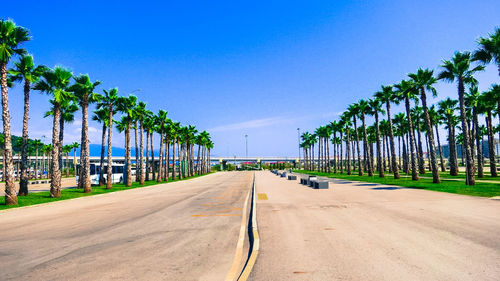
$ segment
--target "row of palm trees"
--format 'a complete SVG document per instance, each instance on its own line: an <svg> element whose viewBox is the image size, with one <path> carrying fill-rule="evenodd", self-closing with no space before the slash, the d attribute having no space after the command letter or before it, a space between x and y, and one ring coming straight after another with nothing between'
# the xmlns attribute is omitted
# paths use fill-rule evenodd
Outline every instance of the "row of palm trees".
<svg viewBox="0 0 500 281"><path fill-rule="evenodd" d="M81 166L78 185L85 192L91 192L90 173L88 115L89 106L94 103L97 107L94 118L103 124L100 171L103 171L105 139L107 135L107 166L112 167L112 135L115 122L120 131L125 133L126 167L126 185L131 187L131 153L130 134L134 129L135 137L137 175L136 180L142 184L149 179L149 173L144 174L151 169L157 181L168 181L170 152L171 146L174 161L172 175L175 180L176 175L181 178L209 172L210 168L210 151L213 145L209 134L204 131L198 134L194 126L182 126L166 117L167 112L161 109L156 116L146 108L146 104L132 95L126 96L118 96L118 88L104 90L102 95L94 92L101 81L92 81L87 74L75 75L69 70L58 65L53 68L35 65L33 57L21 46L31 39L28 29L16 25L12 20L0 20L0 80L2 95L3 134L4 138L3 149L5 192L5 203L9 205L18 203L17 196L26 196L28 192L29 166L28 159L29 139L28 131L30 90L36 90L50 96L51 109L44 115L53 117L51 146L44 146L44 151L50 148L50 176L51 182L50 197L60 197L61 189L62 158L65 153L67 158L71 149L63 146L64 124L73 121L75 112L81 109L82 119L80 161ZM24 91L24 108L20 171L20 189L17 195L14 183L14 167L8 89L16 82L22 83ZM153 137L155 133L160 135L160 150L159 161L154 160ZM7 68L14 56L18 56L20 60L12 63L13 68ZM146 155L144 160L144 134L146 134ZM107 179L112 178L112 168L107 171ZM106 181L106 188L112 188L112 181ZM198 151L196 162L194 158L195 144ZM105 179L101 173L99 182L104 183ZM116 121L112 119L121 113L120 119ZM179 170L176 172L176 154ZM151 151L151 161L148 159Z"/></svg>
<svg viewBox="0 0 500 281"><path fill-rule="evenodd" d="M339 119L316 129L314 133L304 132L300 146L304 149L304 168L310 170L331 171L352 174L355 169L361 177L365 171L371 177L377 170L379 177L385 177L385 171L392 173L395 179L400 178L400 170L411 175L413 181L426 172L423 146L427 147L428 168L432 173L433 183L440 183L440 171L446 171L438 128L442 123L448 131L448 139L450 154L448 161L451 175L458 176L457 143L461 144L463 154L465 154L466 185L474 185L476 173L479 178L484 177L483 137L487 135L490 170L492 178L497 176L493 119L494 115L500 116L500 85L494 84L486 91L480 93L475 75L484 69L486 64L492 62L497 65L500 76L500 28L496 28L494 32L487 37L478 39L478 49L474 52L456 52L450 60L443 60L440 73L436 76L432 70L419 68L417 72L408 74L405 79L395 84L381 87L371 99L359 101L348 106ZM429 105L428 96L438 97L434 86L439 80L458 83L458 100L447 98L434 105ZM391 105L403 103L405 111L392 116ZM365 118L369 115L375 120L372 126L367 126ZM333 164L330 153L330 142L333 146ZM480 124L480 116L485 116L485 125ZM460 134L456 136L455 128L460 129ZM317 162L315 158L315 147L317 147ZM500 139L500 124L497 129ZM399 145L396 152L396 137Z"/></svg>

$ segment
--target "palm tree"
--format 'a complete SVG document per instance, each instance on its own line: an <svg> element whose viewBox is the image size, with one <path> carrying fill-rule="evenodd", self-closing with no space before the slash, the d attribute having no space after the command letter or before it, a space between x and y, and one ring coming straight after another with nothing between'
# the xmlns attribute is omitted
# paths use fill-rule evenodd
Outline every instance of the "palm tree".
<svg viewBox="0 0 500 281"><path fill-rule="evenodd" d="M73 148L72 144L70 145L64 145L62 148L63 153L66 157L66 164L62 167L66 166L65 169L66 173L66 177L69 177L69 167L67 166L69 162L69 154Z"/></svg>
<svg viewBox="0 0 500 281"><path fill-rule="evenodd" d="M155 123L154 117L152 112L148 110L147 109L144 113L143 120L143 128L146 135L146 151L145 172L145 181L149 181L149 168L150 170L149 163L149 138L152 133L154 129L154 121Z"/></svg>
<svg viewBox="0 0 500 281"><path fill-rule="evenodd" d="M392 85L388 86L381 86L381 91L376 92L374 96L386 105L387 118L388 122L388 132L389 140L390 144L392 169L393 175L396 180L400 178L398 167L396 160L396 152L395 148L394 137L393 126L391 116L391 105L390 107L391 102L396 102L394 103L399 104L399 100L397 99Z"/></svg>
<svg viewBox="0 0 500 281"><path fill-rule="evenodd" d="M375 118L376 139L377 159L377 168L379 172L379 177L384 177L384 171L382 168L382 153L381 155L382 150L380 137L379 118L379 112L383 114L385 113L383 109L382 108L382 101L376 98L373 98L368 101L370 108L370 115L373 115Z"/></svg>
<svg viewBox="0 0 500 281"><path fill-rule="evenodd" d="M99 185L104 185L104 175L103 177L104 169L104 159L106 136L106 130L109 121L107 117L108 117L108 109L104 107L101 107L94 111L93 110L94 116L93 114L92 120L97 122L102 123L102 135L101 139L100 160L100 167L99 172L100 170L99 179Z"/></svg>
<svg viewBox="0 0 500 281"><path fill-rule="evenodd" d="M37 81L42 73L47 68L44 66L35 66L32 55L22 55L19 61L14 63L15 68L8 70L10 81L24 81L24 104L23 127L22 137L23 141L21 159L21 169L20 186L18 196L27 196L28 192L28 176L27 172L28 164L28 128L30 100L30 94L31 84Z"/></svg>
<svg viewBox="0 0 500 281"><path fill-rule="evenodd" d="M411 162L412 180L418 180L418 176L416 158L416 145L410 107L410 99L415 99L415 89L410 81L402 80L400 83L395 85L395 87L397 90L397 95L398 99L404 99L405 103L407 121L409 140L410 154Z"/></svg>
<svg viewBox="0 0 500 281"><path fill-rule="evenodd" d="M358 103L355 103L348 106L348 110L353 119L355 138L356 145L358 160L358 174L359 176L363 176L363 172L361 160L360 146L359 143L359 137L357 125L357 118L360 114L360 108Z"/></svg>
<svg viewBox="0 0 500 281"><path fill-rule="evenodd" d="M419 93L422 104L426 128L427 128L427 135L429 142L431 165L432 172L433 176L433 183L440 183L439 171L437 165L433 132L427 104L427 98L426 91L430 91L435 98L437 95L437 91L433 86L438 80L434 78L432 70L419 68L416 73L408 74Z"/></svg>
<svg viewBox="0 0 500 281"><path fill-rule="evenodd" d="M163 179L163 144L165 132L165 127L168 121L167 114L168 112L164 110L159 110L158 115L157 113L158 123L158 129L160 136L160 147L159 154L160 152L159 159L159 168L157 178L157 182L161 182ZM168 165L168 160L167 163Z"/></svg>
<svg viewBox="0 0 500 281"><path fill-rule="evenodd" d="M447 98L439 102L438 105L439 109L438 112L447 124L446 126L448 130L449 155L450 171L450 175L454 176L458 176L458 165L456 144L455 135L455 128L457 124L457 119L455 115L455 111L457 108L458 101L450 99L451 98Z"/></svg>
<svg viewBox="0 0 500 281"><path fill-rule="evenodd" d="M57 65L54 69L48 69L43 72L41 80L34 85L33 89L49 94L52 98L53 110L53 119L52 142L53 148L51 156L51 183L50 196L56 198L60 197L61 185L61 172L59 162L59 157L61 146L59 132L60 123L64 121L61 120L61 106L73 98L71 94L67 89L72 75L71 71Z"/></svg>
<svg viewBox="0 0 500 281"><path fill-rule="evenodd" d="M107 108L108 117L107 121L108 133L107 162L107 172L106 189L111 189L113 184L112 173L112 133L113 123L114 107L117 102L118 98L118 88L113 88L109 90L103 90L104 94L101 101L98 106L100 108Z"/></svg>
<svg viewBox="0 0 500 281"><path fill-rule="evenodd" d="M136 106L137 101L137 97L133 95L129 95L128 97L119 97L116 103L116 110L123 113L122 121L126 121L126 128L124 128L125 134L125 162L126 162L124 182L128 188L132 185L131 164L131 145L130 141L131 137L131 131L134 115L134 110Z"/></svg>
<svg viewBox="0 0 500 281"><path fill-rule="evenodd" d="M465 98L465 102L466 106L472 110L472 118L474 131L473 129L471 133L472 135L471 142L476 141L476 145L478 162L478 178L484 177L482 156L481 143L480 135L478 131L479 126L479 122L478 118L480 107L479 99L480 95L477 85L474 84L469 87L469 93L466 93ZM473 153L474 155L474 150Z"/></svg>
<svg viewBox="0 0 500 281"><path fill-rule="evenodd" d="M367 139L368 136L366 126L365 119L365 115L370 113L370 106L367 100L360 100L358 103L359 110L362 123L363 131L363 142L364 146L363 151L364 149L365 158L364 156L365 165L368 169L368 174L370 177L373 176L373 166L372 168L370 164L371 162L369 156L368 140Z"/></svg>
<svg viewBox="0 0 500 281"><path fill-rule="evenodd" d="M481 37L478 39L479 49L475 52L473 56L473 60L481 62L485 64L489 63L493 60L496 65L497 65L499 74L500 76L500 27L496 27L494 33L488 35L490 36L486 38Z"/></svg>
<svg viewBox="0 0 500 281"><path fill-rule="evenodd" d="M489 91L485 92L480 96L481 100L480 102L482 106L483 113L486 113L486 122L488 134L489 157L490 159L490 171L492 177L497 177L496 164L495 152L494 147L494 138L492 120L492 112L495 108L495 104L490 102L500 95L500 85L494 84Z"/></svg>
<svg viewBox="0 0 500 281"><path fill-rule="evenodd" d="M473 160L469 136L469 130L466 115L465 103L464 101L465 85L470 85L477 82L473 76L476 72L484 70L484 66L481 65L471 68L471 56L470 52L455 52L455 53L451 60L443 60L443 64L441 66L444 70L439 74L438 79L442 79L448 82L458 81L458 92L460 108L460 113L464 135L464 143L466 155L466 172L467 176L466 185L475 185L475 178L474 171L475 169Z"/></svg>
<svg viewBox="0 0 500 281"><path fill-rule="evenodd" d="M425 175L425 164L423 152L422 141L421 133L424 128L421 122L423 115L423 108L419 106L418 105L419 100L418 99L418 89L415 88L415 107L411 108L412 120L413 122L414 120L414 127L416 130L416 148L418 161L418 165L419 173L423 175L424 173Z"/></svg>
<svg viewBox="0 0 500 281"><path fill-rule="evenodd" d="M139 174L139 183L144 186L145 175L144 166L144 138L143 134L144 128L144 120L146 117L146 103L139 101L134 111L134 115L135 119L139 124L139 142L140 140L139 149L139 163L135 164L137 165L137 171Z"/></svg>
<svg viewBox="0 0 500 281"><path fill-rule="evenodd" d="M79 188L83 188L84 193L89 193L92 191L90 179L90 166L89 143L88 118L88 108L89 104L97 102L100 100L101 96L93 91L101 82L99 81L91 82L89 76L85 74L82 74L74 78L75 82L69 89L72 92L82 111L81 147L80 152L80 172L78 186Z"/></svg>
<svg viewBox="0 0 500 281"><path fill-rule="evenodd" d="M440 163L441 171L444 172L446 171L445 167L444 162L441 145L439 132L438 127L441 123L442 118L434 105L433 105L429 108L428 112L431 124L435 129L436 136L438 145L438 150L440 158Z"/></svg>
<svg viewBox="0 0 500 281"><path fill-rule="evenodd" d="M5 179L5 205L16 205L18 202L13 176L13 166L12 145L10 123L10 117L8 95L7 66L13 55L22 55L26 53L25 49L20 48L20 45L25 42L30 40L29 31L23 27L17 26L12 20L0 20L0 81L2 93L2 106L3 132L5 137L3 159L5 167L4 177Z"/></svg>

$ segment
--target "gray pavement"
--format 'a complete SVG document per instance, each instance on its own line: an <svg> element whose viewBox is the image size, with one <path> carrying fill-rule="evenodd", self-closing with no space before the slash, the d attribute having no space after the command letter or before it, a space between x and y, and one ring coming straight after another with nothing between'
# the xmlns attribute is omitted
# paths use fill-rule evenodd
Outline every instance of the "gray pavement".
<svg viewBox="0 0 500 281"><path fill-rule="evenodd" d="M251 186L252 172L223 172L189 180L54 203L27 208L14 209L0 213L0 280L223 280L231 267L240 230L242 209L245 198Z"/></svg>
<svg viewBox="0 0 500 281"><path fill-rule="evenodd" d="M326 190L316 190L278 177L267 171L255 173L257 193L266 193L267 200L257 200L257 213L260 241L259 256L249 280L468 280L499 280L500 272L500 202L495 200L437 192L333 179L333 188Z"/></svg>

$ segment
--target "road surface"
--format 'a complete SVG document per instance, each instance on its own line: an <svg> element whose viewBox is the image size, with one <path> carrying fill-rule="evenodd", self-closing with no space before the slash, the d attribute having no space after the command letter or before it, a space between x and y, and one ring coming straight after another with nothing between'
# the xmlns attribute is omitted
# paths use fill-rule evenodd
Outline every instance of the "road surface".
<svg viewBox="0 0 500 281"><path fill-rule="evenodd" d="M222 172L189 180L61 202L0 212L0 280L224 280L232 264L240 230L242 209L252 181L253 172Z"/></svg>
<svg viewBox="0 0 500 281"><path fill-rule="evenodd" d="M266 193L267 200L257 200L257 213L260 241L259 256L249 280L468 280L500 280L500 201L438 192L394 187L375 184L336 180L332 190L314 190L295 182L284 180L267 171L255 173L257 193Z"/></svg>

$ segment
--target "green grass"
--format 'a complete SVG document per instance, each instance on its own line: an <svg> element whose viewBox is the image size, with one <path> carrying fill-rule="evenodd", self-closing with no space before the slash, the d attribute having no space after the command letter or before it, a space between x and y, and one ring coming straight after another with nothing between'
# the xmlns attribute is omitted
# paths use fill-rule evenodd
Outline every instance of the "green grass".
<svg viewBox="0 0 500 281"><path fill-rule="evenodd" d="M397 180L391 176L387 176L383 178L376 176L370 177L366 175L363 176L353 175L315 172L300 170L294 170L295 172L323 176L340 179L376 183L387 185L392 185L410 188L422 189L443 192L453 193L465 195L488 197L500 196L500 184L492 183L478 183L474 186L466 186L464 181L443 181L439 184L432 183L432 179L421 179L417 181L412 181L411 178L402 177Z"/></svg>
<svg viewBox="0 0 500 281"><path fill-rule="evenodd" d="M138 182L133 182L131 187L127 187L123 184L113 184L113 189L108 189L104 186L92 186L92 193L84 193L82 189L73 188L71 189L65 189L61 190L61 196L58 198L51 198L49 191L37 192L29 193L29 196L18 196L18 205L5 205L5 198L3 197L0 198L0 210L15 208L25 206L34 205L64 200L95 195L139 188L149 186L165 183L165 182L158 183L155 181L146 181L144 185L141 186ZM182 180L192 179L204 175L196 175L196 176L183 179ZM177 179L178 180L169 180L169 184L171 182L181 181Z"/></svg>

